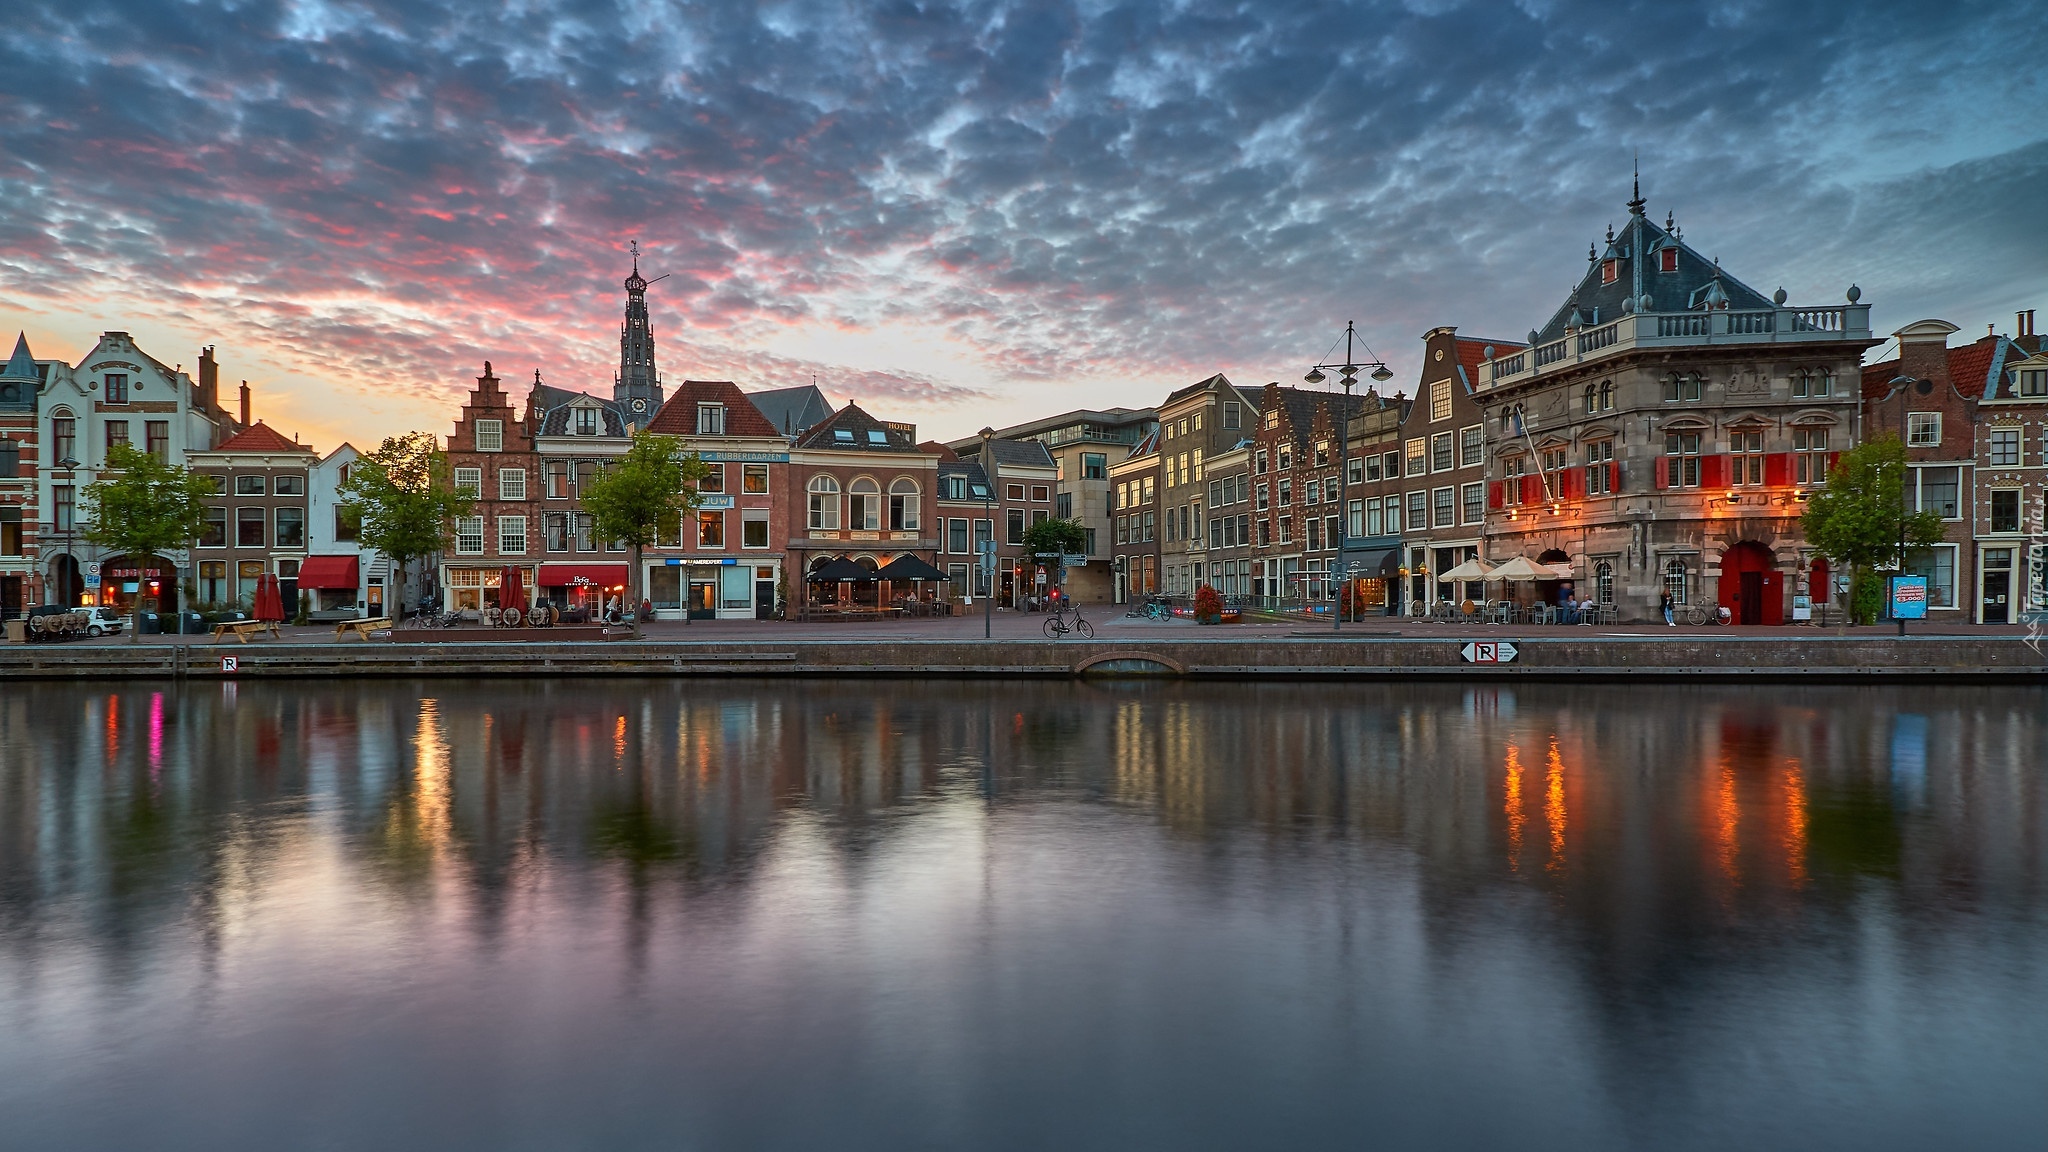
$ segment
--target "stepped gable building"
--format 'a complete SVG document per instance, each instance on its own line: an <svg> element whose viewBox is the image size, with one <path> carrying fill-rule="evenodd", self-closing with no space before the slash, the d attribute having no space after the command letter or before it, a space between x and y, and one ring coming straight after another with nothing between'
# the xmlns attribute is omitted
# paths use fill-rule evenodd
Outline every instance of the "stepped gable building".
<svg viewBox="0 0 2048 1152"><path fill-rule="evenodd" d="M1268 383L1260 397L1257 427L1251 433L1251 470L1258 555L1251 578L1255 594L1268 599L1318 604L1336 598L1343 579L1338 559L1344 529L1341 516L1344 503L1342 431L1349 420L1379 401L1377 395L1343 396ZM1216 575L1196 569L1190 591Z"/></svg>
<svg viewBox="0 0 2048 1152"><path fill-rule="evenodd" d="M786 542L790 539L791 494L788 441L733 382L685 380L648 424L648 431L678 437L684 450L699 455L710 471L700 483L697 514L644 553L648 569L642 584L656 619L756 618L773 619L778 602Z"/></svg>
<svg viewBox="0 0 2048 1152"><path fill-rule="evenodd" d="M14 619L41 601L42 587L40 575L38 478L39 468L39 435L38 402L42 385L42 372L21 332L5 367L0 369L0 619Z"/></svg>
<svg viewBox="0 0 2048 1152"><path fill-rule="evenodd" d="M1163 458L1159 449L1163 429L1156 428L1134 444L1128 456L1111 464L1110 479L1113 503L1115 603L1141 601L1161 591L1158 531L1160 517L1159 492Z"/></svg>
<svg viewBox="0 0 2048 1152"><path fill-rule="evenodd" d="M836 595L834 585L802 590L796 581L837 557L845 557L873 572L904 553L917 553L926 563L934 563L936 544L927 521L933 507L928 502L936 482L938 458L920 449L914 424L878 420L851 402L798 438L790 449L789 487L804 500L801 523L792 524L787 543L790 583L788 592L800 615L816 598Z"/></svg>
<svg viewBox="0 0 2048 1152"><path fill-rule="evenodd" d="M471 516L456 518L451 546L439 563L439 579L444 609L472 610L495 605L504 567L520 568L522 584L531 599L538 550L534 534L539 508L537 476L538 465L532 425L520 416L487 362L460 413L446 447L452 485L476 502Z"/></svg>
<svg viewBox="0 0 2048 1152"><path fill-rule="evenodd" d="M1808 492L1825 482L1830 462L1855 436L1861 353L1872 345L1868 308L1853 285L1843 305L1789 307L1782 289L1767 298L1690 246L1669 216L1661 229L1650 221L1638 190L1621 231L1593 247L1579 284L1523 349L1488 357L1478 391L1489 457L1488 520L1481 553L1496 563L1518 554L1544 564L1568 564L1578 597L1608 584L1622 619L1651 619L1665 591L1678 603L1728 607L1737 623L1768 624L1791 618L1795 597L1827 585L1825 564L1807 547L1798 523ZM1540 596L1557 596L1558 581L1537 584Z"/></svg>
<svg viewBox="0 0 2048 1152"><path fill-rule="evenodd" d="M1403 425L1414 404L1401 393L1386 399L1369 389L1369 403L1349 421L1347 433L1346 566L1351 569L1356 602L1352 614L1399 613L1402 603L1402 573L1406 572L1402 543L1404 492L1403 476Z"/></svg>
<svg viewBox="0 0 2048 1152"><path fill-rule="evenodd" d="M312 448L257 421L211 449L187 452L187 466L214 479L216 497L208 506L207 526L193 549L195 602L210 607L252 607L258 582L265 573L278 576L285 612L294 615L299 604L299 576L309 553L310 481L318 457Z"/></svg>
<svg viewBox="0 0 2048 1152"><path fill-rule="evenodd" d="M1903 437L1910 466L1906 500L1915 510L1935 512L1943 521L1944 541L1907 559L1905 570L1928 577L1930 618L1987 623L2013 623L2025 609L2030 547L2041 540L2041 419L2048 395L2027 389L2048 386L2037 362L2032 365L2025 345L1994 333L1955 347L1948 342L1959 328L1945 321L1926 318L1897 330L1898 355L1862 370L1863 438Z"/></svg>

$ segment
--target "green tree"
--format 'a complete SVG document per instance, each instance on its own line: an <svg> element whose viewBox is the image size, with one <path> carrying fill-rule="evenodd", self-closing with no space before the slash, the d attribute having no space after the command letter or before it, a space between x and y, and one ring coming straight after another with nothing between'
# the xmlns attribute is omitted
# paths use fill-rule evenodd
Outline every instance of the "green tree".
<svg viewBox="0 0 2048 1152"><path fill-rule="evenodd" d="M1087 535L1085 527L1077 520L1049 518L1033 524L1026 529L1023 538L1023 546L1028 556L1041 553L1082 554L1086 551Z"/></svg>
<svg viewBox="0 0 2048 1152"><path fill-rule="evenodd" d="M1942 540L1940 517L1934 512L1908 513L1902 498L1907 470L1905 449L1896 437L1889 436L1866 443L1842 455L1823 488L1811 496L1801 521L1808 542L1833 561L1851 566L1851 611L1856 623L1873 623L1879 601L1863 591L1870 584L1872 569L1901 567L1901 544L1908 555Z"/></svg>
<svg viewBox="0 0 2048 1152"><path fill-rule="evenodd" d="M104 469L97 480L85 487L82 497L88 522L84 536L98 546L139 559L192 544L205 529L208 501L217 495L214 479L125 444L110 445ZM140 642L142 596L136 596L129 640Z"/></svg>
<svg viewBox="0 0 2048 1152"><path fill-rule="evenodd" d="M629 603L635 606L633 632L636 638L642 634L643 614L636 610L641 601L642 558L644 546L656 543L664 526L677 525L696 510L701 501L699 486L710 469L695 453L684 455L676 438L642 430L636 433L626 453L609 463L580 493L581 508L592 517L594 531L599 538L630 544L633 558L629 571Z"/></svg>
<svg viewBox="0 0 2048 1152"><path fill-rule="evenodd" d="M341 485L339 507L358 518L358 541L389 556L395 566L397 595L402 596L408 563L446 547L455 518L472 514L475 501L455 491L445 456L434 433L416 432L385 439L378 449L359 458L350 468L348 479Z"/></svg>

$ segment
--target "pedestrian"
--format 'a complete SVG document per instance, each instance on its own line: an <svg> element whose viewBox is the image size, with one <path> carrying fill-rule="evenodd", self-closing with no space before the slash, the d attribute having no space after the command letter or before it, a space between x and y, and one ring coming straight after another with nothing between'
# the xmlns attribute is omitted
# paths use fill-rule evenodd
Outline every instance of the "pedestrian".
<svg viewBox="0 0 2048 1152"><path fill-rule="evenodd" d="M1675 626L1674 615L1674 601L1668 589L1662 594L1660 604L1662 615L1667 626Z"/></svg>

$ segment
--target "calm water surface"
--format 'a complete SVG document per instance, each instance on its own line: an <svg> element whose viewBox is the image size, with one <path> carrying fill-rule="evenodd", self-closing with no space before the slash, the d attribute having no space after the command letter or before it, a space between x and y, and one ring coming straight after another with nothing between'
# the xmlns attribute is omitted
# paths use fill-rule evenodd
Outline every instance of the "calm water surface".
<svg viewBox="0 0 2048 1152"><path fill-rule="evenodd" d="M1399 689L1353 686L437 683L9 688L0 699L0 1142L10 1149L363 1148L2042 1148L2048 1137L2048 717L2040 690Z"/></svg>

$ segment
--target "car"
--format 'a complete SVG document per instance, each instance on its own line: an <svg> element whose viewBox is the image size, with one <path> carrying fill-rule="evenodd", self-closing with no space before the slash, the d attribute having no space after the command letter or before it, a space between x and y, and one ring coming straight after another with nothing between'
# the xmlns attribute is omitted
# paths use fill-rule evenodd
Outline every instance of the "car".
<svg viewBox="0 0 2048 1152"><path fill-rule="evenodd" d="M120 634L129 622L128 617L108 607L98 606L87 609L88 619L86 630L88 636L97 637L107 634Z"/></svg>

